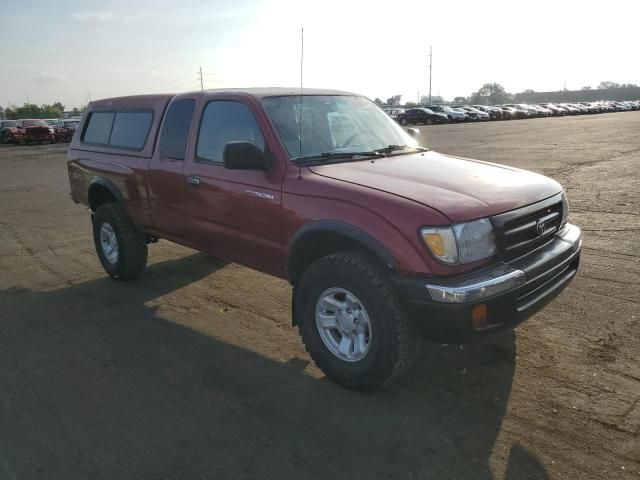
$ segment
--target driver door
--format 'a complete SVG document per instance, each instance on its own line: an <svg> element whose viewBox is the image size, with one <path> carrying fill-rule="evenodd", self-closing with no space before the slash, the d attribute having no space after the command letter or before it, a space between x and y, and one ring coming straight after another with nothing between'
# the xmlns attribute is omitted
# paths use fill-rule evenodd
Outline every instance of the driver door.
<svg viewBox="0 0 640 480"><path fill-rule="evenodd" d="M227 96L219 99L215 97L201 103L197 116L199 125L195 147L184 165L184 178L185 184L183 201L184 225L191 243L201 250L272 274L281 274L284 270L281 193L284 165L273 156L275 138L267 132L266 120L257 107L243 97L231 99ZM269 170L231 170L224 167L223 154L226 142L251 142L273 160Z"/></svg>

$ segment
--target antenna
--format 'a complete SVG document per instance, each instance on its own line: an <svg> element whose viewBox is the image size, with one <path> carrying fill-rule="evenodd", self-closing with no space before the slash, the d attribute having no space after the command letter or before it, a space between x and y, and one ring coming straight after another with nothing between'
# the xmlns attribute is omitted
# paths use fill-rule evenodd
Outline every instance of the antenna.
<svg viewBox="0 0 640 480"><path fill-rule="evenodd" d="M429 105L431 105L432 101L432 92L431 88L432 80L432 46L430 46L429 55Z"/></svg>
<svg viewBox="0 0 640 480"><path fill-rule="evenodd" d="M302 26L301 31L301 46L300 69L300 89L299 112L298 126L299 128L299 157L302 158L302 126L303 114L302 110L303 92L303 71L304 49L304 29Z"/></svg>

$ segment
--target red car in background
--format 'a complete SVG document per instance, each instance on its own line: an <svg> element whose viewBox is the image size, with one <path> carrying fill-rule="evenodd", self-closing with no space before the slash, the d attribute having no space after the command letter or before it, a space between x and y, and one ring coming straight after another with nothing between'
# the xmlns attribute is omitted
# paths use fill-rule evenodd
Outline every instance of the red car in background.
<svg viewBox="0 0 640 480"><path fill-rule="evenodd" d="M0 120L0 143L11 143L12 140L11 131L16 125L17 120Z"/></svg>
<svg viewBox="0 0 640 480"><path fill-rule="evenodd" d="M56 141L67 142L71 141L78 125L80 121L79 119L65 119L63 120L59 120L57 124L54 128L55 136Z"/></svg>
<svg viewBox="0 0 640 480"><path fill-rule="evenodd" d="M55 134L53 128L47 125L43 120L37 119L20 119L16 121L15 126L9 127L6 131L3 139L5 143L16 143L23 142L27 144L38 142L38 143L47 142L54 143L56 140Z"/></svg>

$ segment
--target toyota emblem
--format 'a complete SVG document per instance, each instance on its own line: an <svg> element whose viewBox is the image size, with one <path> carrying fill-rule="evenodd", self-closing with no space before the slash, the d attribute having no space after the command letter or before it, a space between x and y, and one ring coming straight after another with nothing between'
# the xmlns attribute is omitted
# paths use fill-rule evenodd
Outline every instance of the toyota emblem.
<svg viewBox="0 0 640 480"><path fill-rule="evenodd" d="M546 229L546 226L544 221L542 220L538 220L536 223L536 232L538 236L542 236L544 233Z"/></svg>

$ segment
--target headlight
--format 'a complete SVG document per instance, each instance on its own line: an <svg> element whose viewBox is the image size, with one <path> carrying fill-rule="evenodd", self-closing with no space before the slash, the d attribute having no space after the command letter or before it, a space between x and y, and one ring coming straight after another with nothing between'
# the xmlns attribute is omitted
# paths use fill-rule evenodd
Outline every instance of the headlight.
<svg viewBox="0 0 640 480"><path fill-rule="evenodd" d="M562 213L561 228L567 223L569 212L569 204L568 199L565 192L563 191L561 196L562 200Z"/></svg>
<svg viewBox="0 0 640 480"><path fill-rule="evenodd" d="M464 264L490 257L497 252L494 234L491 223L488 219L481 219L472 222L457 224L450 227L424 227L420 231L423 240L433 255L440 261L447 264Z"/></svg>

